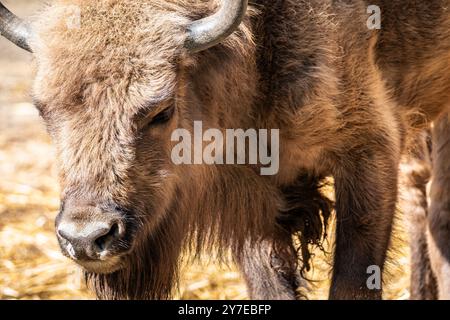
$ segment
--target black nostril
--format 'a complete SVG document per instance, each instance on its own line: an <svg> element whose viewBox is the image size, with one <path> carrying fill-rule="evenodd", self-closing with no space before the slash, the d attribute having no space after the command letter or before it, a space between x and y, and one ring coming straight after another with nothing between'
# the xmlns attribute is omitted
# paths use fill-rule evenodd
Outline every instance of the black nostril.
<svg viewBox="0 0 450 320"><path fill-rule="evenodd" d="M100 250L101 251L105 250L111 242L115 239L119 237L119 225L115 222L111 227L109 231L105 234L99 237L95 240L95 243Z"/></svg>

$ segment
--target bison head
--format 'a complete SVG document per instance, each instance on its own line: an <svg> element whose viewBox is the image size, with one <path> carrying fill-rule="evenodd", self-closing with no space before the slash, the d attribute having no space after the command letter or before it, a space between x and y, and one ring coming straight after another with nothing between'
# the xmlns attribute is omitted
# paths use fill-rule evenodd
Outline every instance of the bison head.
<svg viewBox="0 0 450 320"><path fill-rule="evenodd" d="M26 24L0 4L0 30L3 35L19 46L34 53L36 73L33 90L33 98L56 146L61 188L61 209L56 222L57 236L63 253L75 261L89 272L100 274L111 274L126 269L132 259L139 259L136 250L156 250L141 245L158 232L164 232L161 226L177 192L177 169L170 160L171 134L175 128L186 126L182 122L187 112L183 92L187 86L183 68L189 63L192 54L214 46L230 35L239 25L245 13L247 0L226 0L216 14L205 17L192 17L186 8L191 1L182 0L164 1L155 0L141 1L128 0L74 1L59 0L43 10L32 24ZM211 4L195 4L209 9Z"/></svg>

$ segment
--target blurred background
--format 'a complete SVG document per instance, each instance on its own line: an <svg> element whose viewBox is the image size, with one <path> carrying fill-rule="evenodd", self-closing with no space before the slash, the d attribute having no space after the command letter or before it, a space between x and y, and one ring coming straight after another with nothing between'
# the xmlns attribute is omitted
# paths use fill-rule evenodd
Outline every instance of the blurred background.
<svg viewBox="0 0 450 320"><path fill-rule="evenodd" d="M59 206L58 187L54 162L54 151L44 126L30 100L30 87L32 80L32 56L0 37L0 299L94 299L95 297L86 289L78 268L60 253L54 233L54 220ZM233 266L219 266L210 261L206 261L183 269L181 286L176 298L187 299L247 299L246 291L243 281ZM385 289L385 299L409 299L409 261L407 247L399 240L400 245L389 267L390 274L388 285ZM319 250L313 261L315 268L307 275L311 280L311 291L307 296L312 299L326 299L330 276L330 267L331 254L324 254ZM11 0L2 2L10 9L22 17L30 16L44 4L44 0ZM405 240L405 232L399 232L399 238ZM326 243L325 250L329 253L331 245Z"/></svg>

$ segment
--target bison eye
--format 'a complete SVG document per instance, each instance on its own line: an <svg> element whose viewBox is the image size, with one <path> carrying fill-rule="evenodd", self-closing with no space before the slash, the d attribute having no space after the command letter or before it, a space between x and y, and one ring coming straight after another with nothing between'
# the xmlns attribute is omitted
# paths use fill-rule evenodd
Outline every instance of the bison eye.
<svg viewBox="0 0 450 320"><path fill-rule="evenodd" d="M175 106L171 105L163 110L157 114L146 119L146 122L143 127L144 130L160 125L162 125L166 123L171 119L173 115L175 110Z"/></svg>
<svg viewBox="0 0 450 320"><path fill-rule="evenodd" d="M154 117L153 118L151 122L152 126L153 125L163 124L169 121L172 117L174 113L175 108L174 105L171 105L171 106L162 111Z"/></svg>

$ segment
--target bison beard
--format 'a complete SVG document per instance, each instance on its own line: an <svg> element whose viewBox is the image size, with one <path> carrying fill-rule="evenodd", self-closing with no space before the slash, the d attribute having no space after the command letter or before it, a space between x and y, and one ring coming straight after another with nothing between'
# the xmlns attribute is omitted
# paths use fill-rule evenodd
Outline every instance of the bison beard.
<svg viewBox="0 0 450 320"><path fill-rule="evenodd" d="M167 218L160 225L157 230L150 234L145 241L141 241L130 255L127 262L127 267L111 274L98 274L85 272L85 276L88 286L95 291L99 299L169 299L172 295L178 281L179 258L185 233L182 226L174 219Z"/></svg>
<svg viewBox="0 0 450 320"><path fill-rule="evenodd" d="M94 290L100 299L169 299L178 287L179 270L183 260L182 253L187 251L188 255L199 259L202 250L214 250L218 255L219 261L225 262L230 251L235 261L240 267L248 283L251 295L255 290L252 286L266 282L280 284L284 292L287 287L295 297L299 281L297 252L301 251L303 265L301 271L309 268L311 257L309 244L320 246L326 234L326 225L331 212L332 203L321 191L323 184L320 178L307 175L300 176L294 185L285 188L282 194L258 183L261 178L249 172L243 167L223 167L218 170L214 167L207 169L215 181L208 185L213 189L198 197L192 202L193 194L189 194L184 190L177 190L177 201L173 203L170 212L155 230L142 237L129 257L125 268L111 274L84 273L88 286ZM280 288L269 286L259 290L258 296L280 297ZM260 271L261 266L266 266L273 279L254 279L268 275L263 272L254 273L255 268ZM294 245L293 236L298 236L302 245L299 249ZM246 175L246 179L236 179L235 175ZM286 297L290 297L288 293L282 292ZM269 218L274 223L266 223Z"/></svg>

